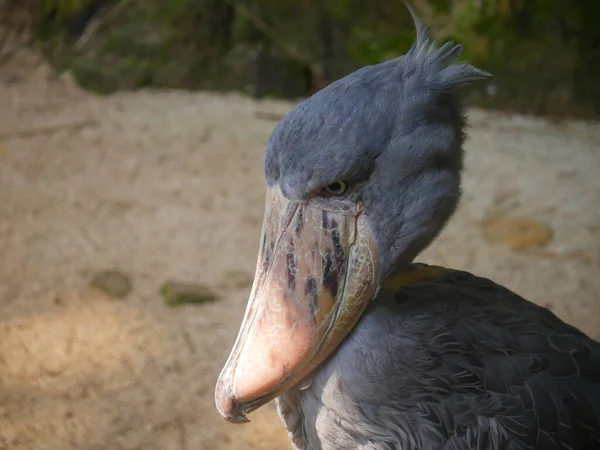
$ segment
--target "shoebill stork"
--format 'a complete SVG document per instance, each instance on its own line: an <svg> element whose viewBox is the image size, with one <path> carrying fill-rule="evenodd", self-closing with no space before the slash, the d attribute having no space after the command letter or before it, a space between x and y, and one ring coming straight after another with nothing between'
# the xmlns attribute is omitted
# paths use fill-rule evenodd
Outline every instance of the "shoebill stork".
<svg viewBox="0 0 600 450"><path fill-rule="evenodd" d="M406 56L357 70L299 104L278 124L267 142L265 165L267 188L266 208L255 279L240 332L216 385L216 405L223 418L236 423L248 421L245 416L274 398L295 449L327 450L342 449L559 449L582 450L600 449L600 345L547 311L492 281L465 272L412 262L439 233L459 202L465 120L459 97L460 88L489 75L468 64L456 62L462 47L448 43L438 48L428 39L426 30L411 9L417 28L416 40Z"/></svg>

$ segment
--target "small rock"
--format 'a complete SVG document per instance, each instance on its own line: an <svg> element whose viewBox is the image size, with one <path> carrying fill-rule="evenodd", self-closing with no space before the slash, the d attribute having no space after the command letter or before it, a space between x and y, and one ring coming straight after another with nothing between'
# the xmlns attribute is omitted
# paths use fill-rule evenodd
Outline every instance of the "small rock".
<svg viewBox="0 0 600 450"><path fill-rule="evenodd" d="M529 218L505 217L493 216L482 221L481 224L483 235L486 241L493 244L502 243L509 246L514 250L521 251L536 247L543 247L551 242L553 235L552 230L546 225Z"/></svg>
<svg viewBox="0 0 600 450"><path fill-rule="evenodd" d="M260 119L272 121L277 122L281 121L284 117L284 114L279 113L270 111L260 111L258 110L254 112L255 117L259 118Z"/></svg>
<svg viewBox="0 0 600 450"><path fill-rule="evenodd" d="M252 286L253 280L252 276L247 273L243 271L235 270L231 270L225 272L223 277L224 279L223 283L224 287L237 288L246 288Z"/></svg>
<svg viewBox="0 0 600 450"><path fill-rule="evenodd" d="M582 263L587 266L592 266L593 262L593 258L590 254L583 250L579 249L580 250L574 250L566 253L565 256L566 257L570 259L576 260Z"/></svg>
<svg viewBox="0 0 600 450"><path fill-rule="evenodd" d="M130 278L126 275L118 271L112 270L97 273L92 278L89 285L94 288L104 292L116 298L123 299L132 291L132 283Z"/></svg>
<svg viewBox="0 0 600 450"><path fill-rule="evenodd" d="M160 292L166 304L172 306L177 306L189 303L195 304L209 302L216 300L215 294L206 285L177 282L175 281L166 281L161 287Z"/></svg>

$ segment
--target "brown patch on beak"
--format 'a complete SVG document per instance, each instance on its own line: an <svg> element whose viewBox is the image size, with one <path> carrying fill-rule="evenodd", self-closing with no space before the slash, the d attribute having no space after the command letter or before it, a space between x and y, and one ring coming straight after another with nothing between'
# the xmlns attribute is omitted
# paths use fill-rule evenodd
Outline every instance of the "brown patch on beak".
<svg viewBox="0 0 600 450"><path fill-rule="evenodd" d="M317 367L341 342L357 321L376 290L379 277L374 243L371 238L364 216L359 209L342 213L326 211L307 203L289 202L277 187L268 192L261 244L254 283L243 322L233 349L217 383L215 396L217 407L223 417L233 422L247 422L245 415L266 403L299 382Z"/></svg>

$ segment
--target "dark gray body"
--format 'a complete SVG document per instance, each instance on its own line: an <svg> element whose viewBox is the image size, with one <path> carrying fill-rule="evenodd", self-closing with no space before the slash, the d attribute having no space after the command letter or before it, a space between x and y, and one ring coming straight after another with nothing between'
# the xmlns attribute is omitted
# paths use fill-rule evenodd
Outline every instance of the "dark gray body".
<svg viewBox="0 0 600 450"><path fill-rule="evenodd" d="M439 277L407 287L394 294L383 294L374 300L354 330L335 354L312 374L308 388L288 392L278 399L278 408L296 449L325 450L357 449L388 450L468 449L547 450L557 449L600 450L600 344L560 320L551 312L535 305L493 282L464 272L449 270Z"/></svg>

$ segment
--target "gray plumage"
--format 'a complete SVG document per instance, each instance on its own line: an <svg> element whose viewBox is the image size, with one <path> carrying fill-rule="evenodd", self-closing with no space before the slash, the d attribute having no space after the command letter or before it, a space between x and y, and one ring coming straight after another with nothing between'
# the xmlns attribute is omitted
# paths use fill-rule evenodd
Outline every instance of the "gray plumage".
<svg viewBox="0 0 600 450"><path fill-rule="evenodd" d="M411 449L544 450L563 449L600 450L600 345L557 318L554 314L525 300L491 281L461 271L449 271L438 278L403 289L395 294L379 296L371 305L351 334L333 356L310 377L308 389L289 391L277 400L280 413L297 449L324 450L358 449L381 450Z"/></svg>
<svg viewBox="0 0 600 450"><path fill-rule="evenodd" d="M393 293L380 293L336 352L309 377L303 387L290 390L277 399L280 413L297 449L325 450L344 449L600 449L600 345L551 314L492 282L466 273L449 270L440 276ZM288 199L303 200L319 188L342 179L351 187L343 198L330 200L349 204L360 201L377 246L380 267L384 274L411 269L411 261L438 235L459 202L465 122L459 96L461 87L489 75L468 64L456 64L461 48L450 43L437 48L427 37L427 31L412 12L417 28L416 42L405 56L377 65L365 67L328 86L293 109L277 126L267 144L265 171L268 186L279 185Z"/></svg>

